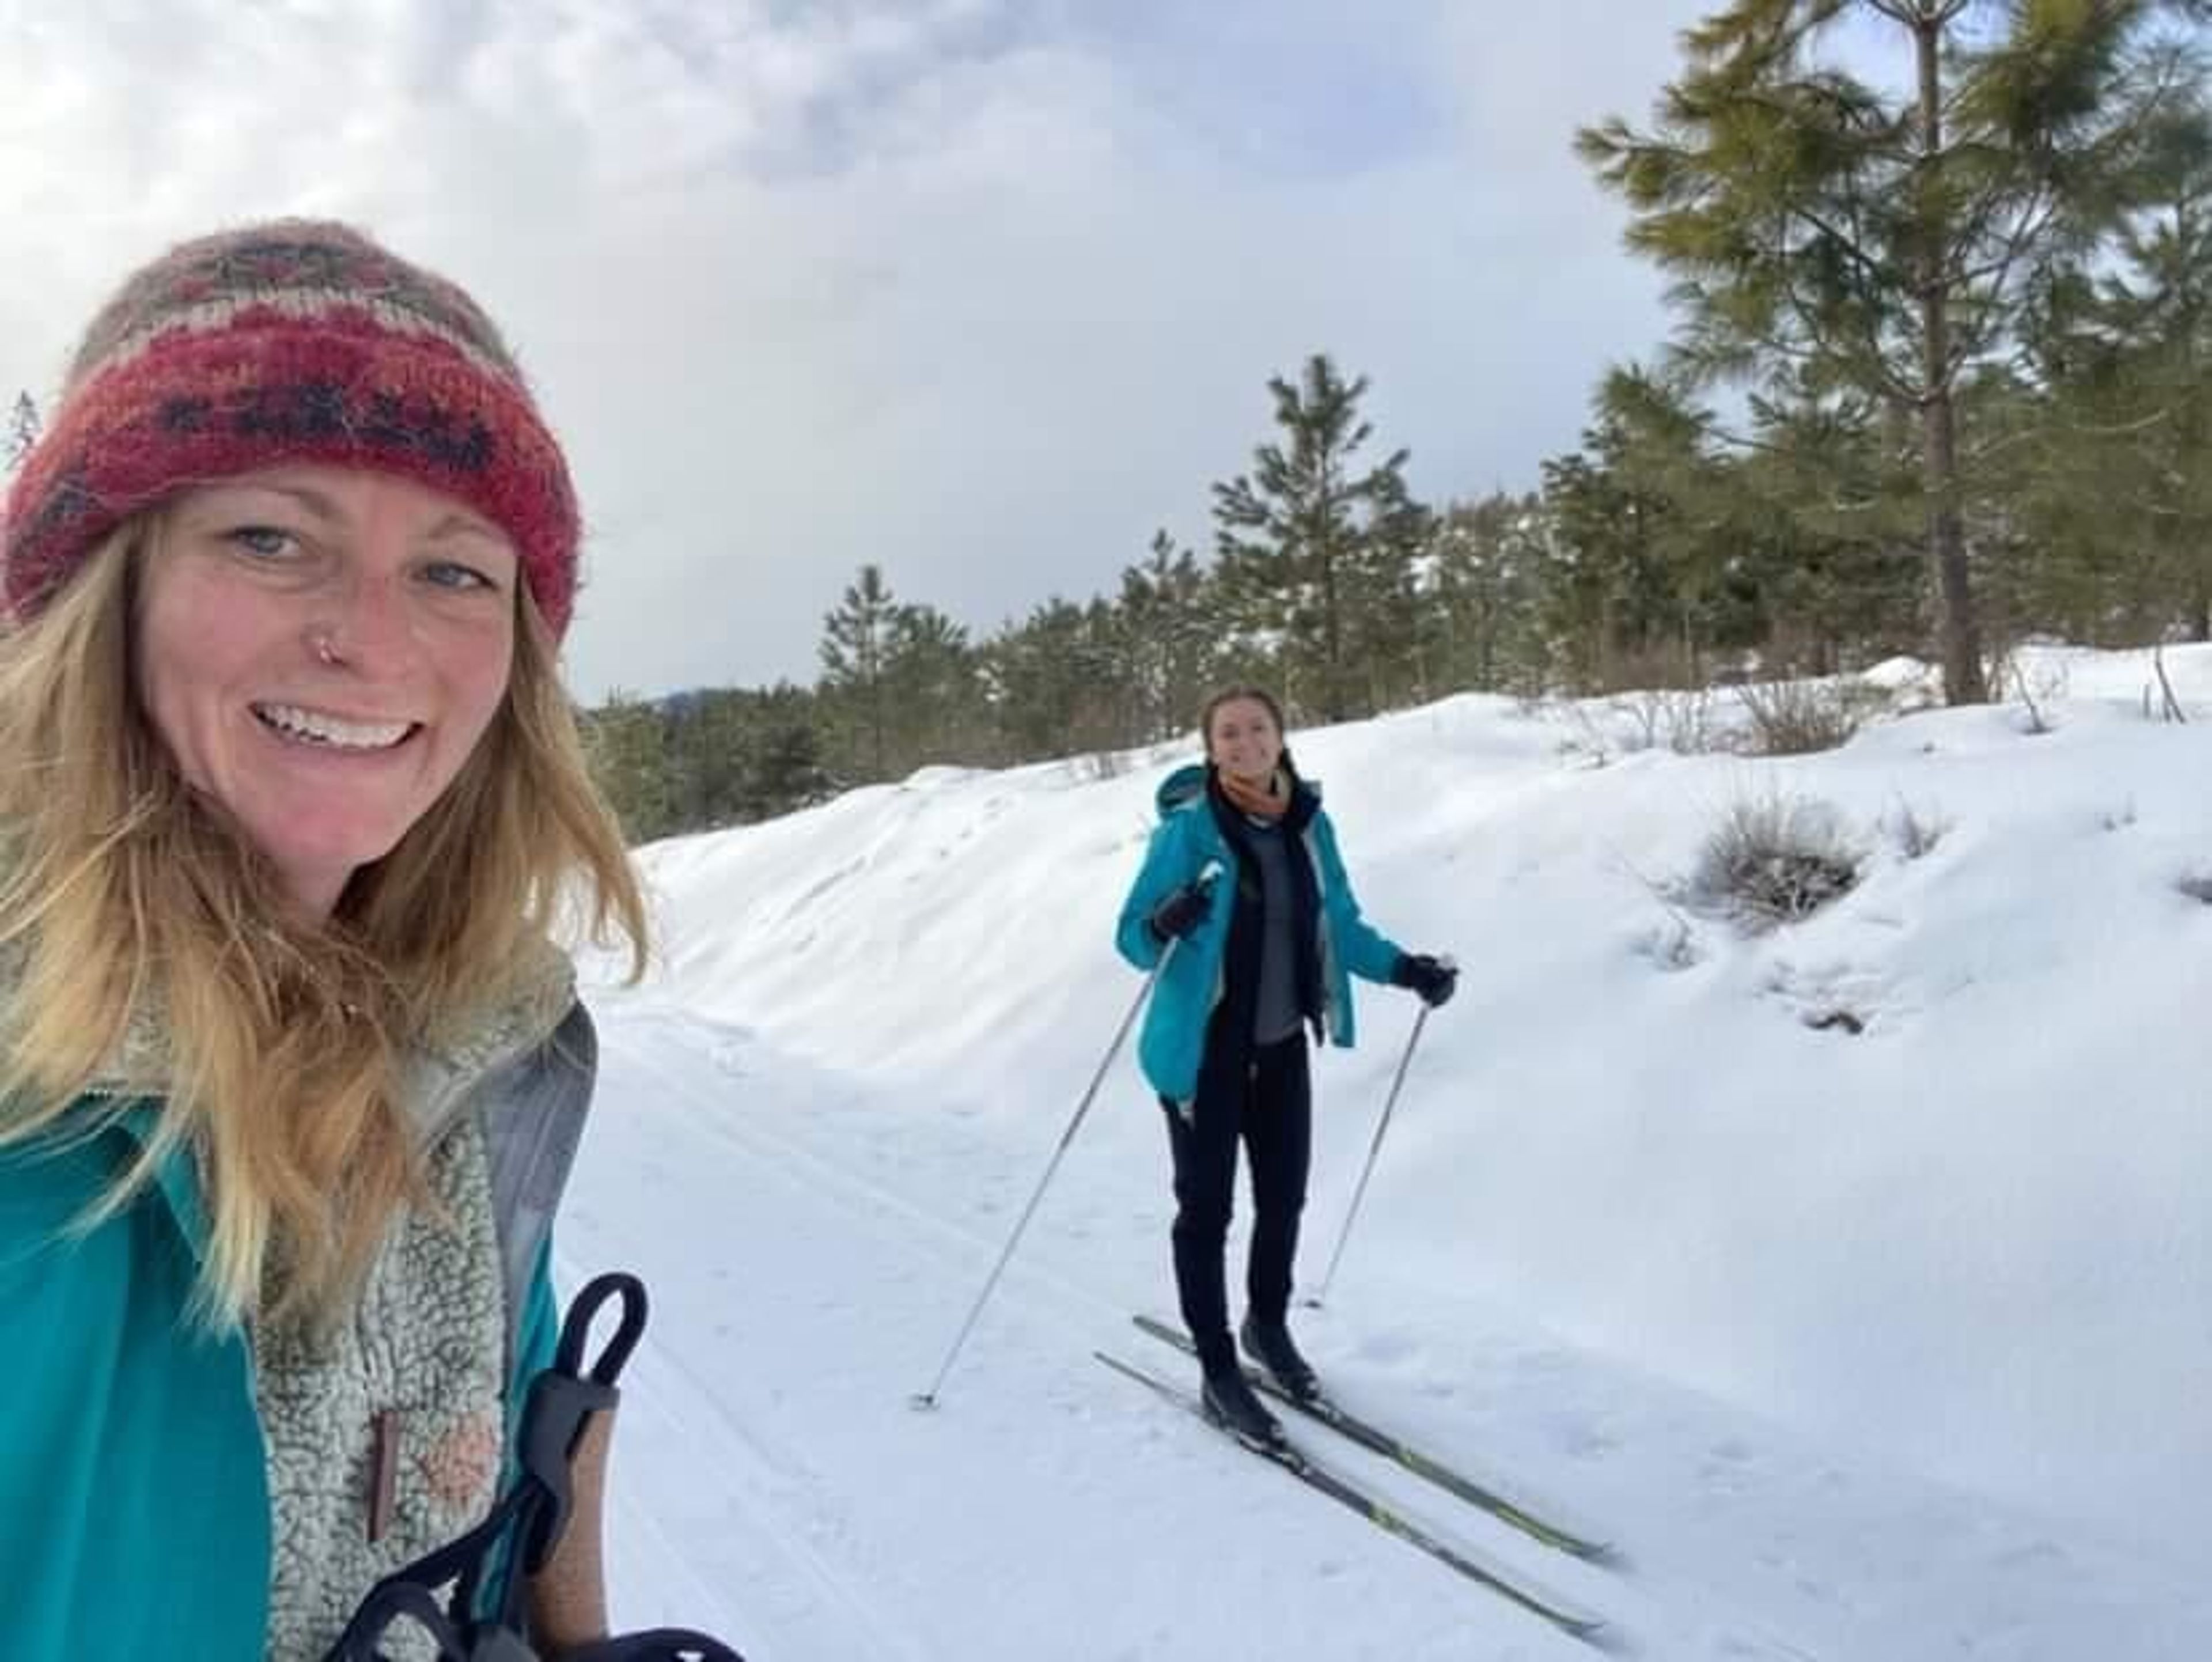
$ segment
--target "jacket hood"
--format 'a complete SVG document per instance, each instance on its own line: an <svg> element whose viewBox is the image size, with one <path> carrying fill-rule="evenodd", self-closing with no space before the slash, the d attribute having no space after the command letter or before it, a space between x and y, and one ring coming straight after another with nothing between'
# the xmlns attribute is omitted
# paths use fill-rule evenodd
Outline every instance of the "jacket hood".
<svg viewBox="0 0 2212 1662"><path fill-rule="evenodd" d="M1181 807L1204 796L1209 769L1204 764L1188 764L1169 774L1158 788L1155 799L1157 810L1163 820Z"/></svg>

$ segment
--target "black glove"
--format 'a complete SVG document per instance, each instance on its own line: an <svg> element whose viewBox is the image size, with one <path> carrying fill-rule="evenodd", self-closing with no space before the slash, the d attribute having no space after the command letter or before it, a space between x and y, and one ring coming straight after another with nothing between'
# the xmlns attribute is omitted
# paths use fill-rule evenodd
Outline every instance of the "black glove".
<svg viewBox="0 0 2212 1662"><path fill-rule="evenodd" d="M1193 884L1181 886L1162 899L1149 914L1148 923L1157 938L1163 941L1188 937L1206 916L1210 905L1210 885Z"/></svg>
<svg viewBox="0 0 2212 1662"><path fill-rule="evenodd" d="M1438 1008L1449 1001L1455 991L1457 968L1428 954L1401 953L1390 977L1395 984L1413 989L1430 1008Z"/></svg>

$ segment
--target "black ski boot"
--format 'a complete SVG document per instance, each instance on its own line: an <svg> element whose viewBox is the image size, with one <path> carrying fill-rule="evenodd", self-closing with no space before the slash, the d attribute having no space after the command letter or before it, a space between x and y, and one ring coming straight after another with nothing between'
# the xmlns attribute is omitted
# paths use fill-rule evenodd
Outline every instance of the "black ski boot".
<svg viewBox="0 0 2212 1662"><path fill-rule="evenodd" d="M1303 1403L1318 1400L1322 1393L1317 1376L1297 1350L1285 1324L1265 1324L1248 1313L1240 1329L1239 1338L1244 1352L1264 1368L1289 1396Z"/></svg>
<svg viewBox="0 0 2212 1662"><path fill-rule="evenodd" d="M1200 1399L1207 1418L1257 1451L1280 1446L1285 1440L1281 1425L1261 1403L1232 1358L1225 1366L1204 1370Z"/></svg>

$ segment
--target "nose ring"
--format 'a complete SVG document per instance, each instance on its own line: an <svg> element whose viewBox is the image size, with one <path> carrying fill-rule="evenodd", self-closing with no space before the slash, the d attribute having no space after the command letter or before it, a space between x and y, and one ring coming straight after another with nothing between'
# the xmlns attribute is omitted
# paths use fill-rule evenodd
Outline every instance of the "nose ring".
<svg viewBox="0 0 2212 1662"><path fill-rule="evenodd" d="M325 666L335 666L341 661L328 630L319 628L311 632L310 645L319 662Z"/></svg>

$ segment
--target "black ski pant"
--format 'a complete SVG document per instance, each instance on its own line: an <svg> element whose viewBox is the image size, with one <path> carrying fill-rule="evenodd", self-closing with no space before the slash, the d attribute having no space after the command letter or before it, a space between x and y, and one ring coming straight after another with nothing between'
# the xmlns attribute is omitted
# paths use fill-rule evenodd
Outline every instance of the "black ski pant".
<svg viewBox="0 0 2212 1662"><path fill-rule="evenodd" d="M1249 1312L1259 1323L1280 1324L1286 1317L1310 1158L1311 1100L1307 1044L1303 1031L1271 1045L1248 1047L1209 1044L1189 1117L1164 1099L1173 1155L1177 1210L1171 1236L1182 1313L1204 1365L1211 1369L1234 1364L1223 1261L1233 1207L1238 1141L1243 1141L1249 1162L1255 1221L1246 1276Z"/></svg>

